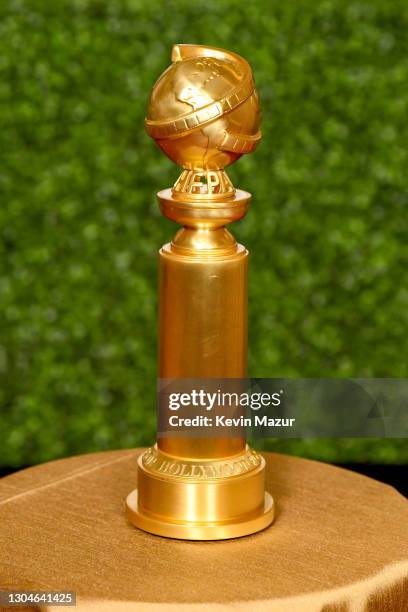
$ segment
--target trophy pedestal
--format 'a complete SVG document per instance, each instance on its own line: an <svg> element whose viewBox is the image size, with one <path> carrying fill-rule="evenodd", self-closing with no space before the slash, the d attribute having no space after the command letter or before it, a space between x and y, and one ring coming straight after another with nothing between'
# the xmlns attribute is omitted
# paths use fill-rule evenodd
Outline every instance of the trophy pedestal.
<svg viewBox="0 0 408 612"><path fill-rule="evenodd" d="M127 516L131 523L143 530L157 535L179 539L196 540L219 540L239 537L251 534L266 528L274 520L274 503L270 494L265 492L265 459L247 447L243 453L223 459L201 461L181 459L165 454L155 447L150 449L138 457L138 489L131 492L126 501Z"/></svg>
<svg viewBox="0 0 408 612"><path fill-rule="evenodd" d="M135 526L143 530L156 535L167 537L175 539L204 541L209 540L220 540L229 539L246 536L255 533L264 529L272 523L274 516L274 504L273 499L269 493L264 494L264 506L259 510L258 514L250 518L238 518L232 522L204 523L179 523L166 521L165 519L156 518L147 515L138 509L137 499L138 499L137 489L130 493L127 499L127 516L130 522Z"/></svg>

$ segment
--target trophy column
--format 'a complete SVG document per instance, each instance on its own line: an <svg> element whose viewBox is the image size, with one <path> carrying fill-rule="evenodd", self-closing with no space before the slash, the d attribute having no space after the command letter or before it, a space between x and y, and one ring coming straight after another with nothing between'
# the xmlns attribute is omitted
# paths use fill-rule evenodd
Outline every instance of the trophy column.
<svg viewBox="0 0 408 612"><path fill-rule="evenodd" d="M235 209L224 205L223 210L224 218L219 219L219 206L212 209L201 208L198 202L192 204L180 202L164 191L158 195L163 214L175 221L190 224L178 232L171 244L165 245L160 252L160 322L159 345L159 376L164 379L203 378L246 378L247 346L247 268L248 252L242 245L238 245L232 235L222 224L228 220L236 220L245 213L250 196L241 197L241 205ZM245 451L245 439L241 437L186 438L166 436L158 439L158 448L164 452L181 457L208 459L228 457ZM201 218L195 219L190 213L200 214Z"/></svg>
<svg viewBox="0 0 408 612"><path fill-rule="evenodd" d="M240 56L224 50L196 45L174 45L172 55L173 63L156 82L150 98L146 129L164 153L184 169L173 189L160 190L158 197L162 214L182 226L171 243L165 245L160 252L160 300L159 375L165 379L246 378L247 340L247 250L237 243L225 226L244 217L249 204L251 194L234 188L223 168L255 149L260 139L258 98L249 64ZM135 526L158 535L189 540L215 540L243 536L266 528L274 519L274 499L264 490L265 460L246 445L245 438L240 435L204 438L167 435L159 435L157 444L138 457L138 488L127 497L127 517Z"/></svg>

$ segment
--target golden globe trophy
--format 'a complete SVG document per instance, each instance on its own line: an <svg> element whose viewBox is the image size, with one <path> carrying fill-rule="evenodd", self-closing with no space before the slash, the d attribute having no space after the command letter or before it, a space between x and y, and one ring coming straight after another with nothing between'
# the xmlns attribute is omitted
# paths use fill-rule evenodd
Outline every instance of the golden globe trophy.
<svg viewBox="0 0 408 612"><path fill-rule="evenodd" d="M245 378L247 357L247 250L237 242L225 226L240 219L246 214L251 197L249 193L234 188L224 169L243 154L253 152L260 139L258 98L250 66L241 56L221 49L189 44L173 46L172 64L159 78L152 90L146 123L146 130L166 155L184 169L173 188L160 191L158 197L162 214L182 226L171 243L164 245L160 251L160 299L159 374L162 379L223 378ZM135 526L157 535L190 540L215 540L239 537L256 532L268 526L274 519L274 499L264 490L265 460L247 446L245 437L190 438L167 435L159 438L157 444L138 457L138 488L129 494L126 502L128 518Z"/></svg>

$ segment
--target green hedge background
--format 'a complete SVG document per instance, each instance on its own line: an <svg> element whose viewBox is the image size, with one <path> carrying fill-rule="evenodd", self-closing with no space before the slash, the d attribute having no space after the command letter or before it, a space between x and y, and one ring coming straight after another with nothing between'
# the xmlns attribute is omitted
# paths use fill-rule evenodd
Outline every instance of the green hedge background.
<svg viewBox="0 0 408 612"><path fill-rule="evenodd" d="M232 230L252 251L250 285L250 375L261 377L284 376L408 376L407 194L408 90L408 5L404 0L326 1L142 0L4 0L0 4L0 164L1 220L0 465L26 465L81 452L149 444L155 435L156 318L157 249L175 233L175 227L159 215L154 192L172 184L179 172L144 134L143 122L149 90L170 60L171 45L176 42L195 42L233 49L251 61L263 104L263 142L255 154L244 158L229 171L235 184L255 194L249 216ZM408 462L408 448L403 440L266 441L264 447L334 461Z"/></svg>

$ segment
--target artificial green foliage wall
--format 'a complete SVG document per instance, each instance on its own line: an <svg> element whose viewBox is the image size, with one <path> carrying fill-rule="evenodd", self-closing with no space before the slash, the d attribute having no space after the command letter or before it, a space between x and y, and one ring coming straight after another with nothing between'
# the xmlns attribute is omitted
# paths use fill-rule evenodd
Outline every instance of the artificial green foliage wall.
<svg viewBox="0 0 408 612"><path fill-rule="evenodd" d="M155 425L156 296L157 248L171 237L176 228L159 215L154 192L173 183L178 172L145 135L143 121L148 93L157 77L169 63L172 43L193 42L228 48L244 55L252 63L263 106L263 141L256 153L241 160L230 172L233 182L255 194L249 215L231 231L251 249L250 304L250 375L255 376L407 376L408 329L407 228L408 5L404 0L300 1L168 0L3 0L0 4L0 188L1 198L0 465L25 465L75 453L146 444L153 440ZM265 442L265 446L329 460L407 461L407 445L402 441L319 441Z"/></svg>

